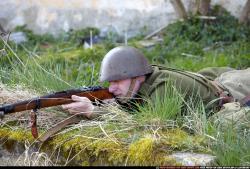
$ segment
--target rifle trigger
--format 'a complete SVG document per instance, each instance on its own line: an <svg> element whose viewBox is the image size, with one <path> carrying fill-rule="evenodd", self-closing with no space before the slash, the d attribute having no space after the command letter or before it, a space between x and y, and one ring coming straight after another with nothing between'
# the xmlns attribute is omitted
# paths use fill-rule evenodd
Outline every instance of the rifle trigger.
<svg viewBox="0 0 250 169"><path fill-rule="evenodd" d="M36 115L37 110L35 109L33 109L30 113L30 120L31 132L34 138L37 138L38 137L37 124L37 113Z"/></svg>

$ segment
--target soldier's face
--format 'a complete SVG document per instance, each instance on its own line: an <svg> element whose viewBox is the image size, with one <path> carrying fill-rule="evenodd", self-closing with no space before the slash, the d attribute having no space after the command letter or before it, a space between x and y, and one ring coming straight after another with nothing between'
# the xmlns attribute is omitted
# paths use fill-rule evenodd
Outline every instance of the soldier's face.
<svg viewBox="0 0 250 169"><path fill-rule="evenodd" d="M116 97L125 97L128 92L131 82L132 79L130 78L128 79L114 81L110 81L109 88L109 92L113 93Z"/></svg>
<svg viewBox="0 0 250 169"><path fill-rule="evenodd" d="M146 77L147 76L138 76L133 79L134 81L133 85L131 84L132 80L131 78L125 79L124 80L110 81L109 88L109 92L113 93L118 99L129 99L125 97L132 97L138 92L140 88L142 83L145 81ZM130 96L127 96L127 95L130 89L131 90ZM132 85L131 87L129 86Z"/></svg>

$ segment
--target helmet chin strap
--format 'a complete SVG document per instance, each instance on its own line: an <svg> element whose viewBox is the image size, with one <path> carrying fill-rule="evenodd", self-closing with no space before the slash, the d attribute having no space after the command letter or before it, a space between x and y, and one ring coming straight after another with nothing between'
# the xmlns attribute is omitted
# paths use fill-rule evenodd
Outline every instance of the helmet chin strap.
<svg viewBox="0 0 250 169"><path fill-rule="evenodd" d="M127 102L127 101L133 97L133 90L135 86L136 80L136 78L132 78L131 81L128 91L125 97L123 98L118 99L123 103Z"/></svg>

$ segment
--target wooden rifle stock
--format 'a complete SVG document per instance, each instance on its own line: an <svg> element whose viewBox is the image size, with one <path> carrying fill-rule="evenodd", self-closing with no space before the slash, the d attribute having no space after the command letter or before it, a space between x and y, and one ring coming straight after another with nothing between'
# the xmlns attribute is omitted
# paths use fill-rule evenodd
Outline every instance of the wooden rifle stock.
<svg viewBox="0 0 250 169"><path fill-rule="evenodd" d="M71 98L72 95L78 95L76 96L86 97L92 101L99 100L110 99L115 97L112 94L108 92L108 89L100 87L101 86L95 86L91 87L87 87L76 89L62 91L43 96L35 98L28 100L22 101L12 104L4 105L0 107L0 111L1 115L29 110L36 110L42 108L55 106L64 104L68 104L74 102Z"/></svg>

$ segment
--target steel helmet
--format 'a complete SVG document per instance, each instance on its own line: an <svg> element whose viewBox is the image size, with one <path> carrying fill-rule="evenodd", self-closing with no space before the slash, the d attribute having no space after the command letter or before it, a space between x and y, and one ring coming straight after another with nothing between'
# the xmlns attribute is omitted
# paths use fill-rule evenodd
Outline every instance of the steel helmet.
<svg viewBox="0 0 250 169"><path fill-rule="evenodd" d="M137 49L133 47L125 46L120 46L114 48L107 53L104 57L101 64L100 75L100 82L108 81L123 80L121 79L132 78L138 76L144 75L152 72L152 68L150 64L148 62L145 56Z"/></svg>

